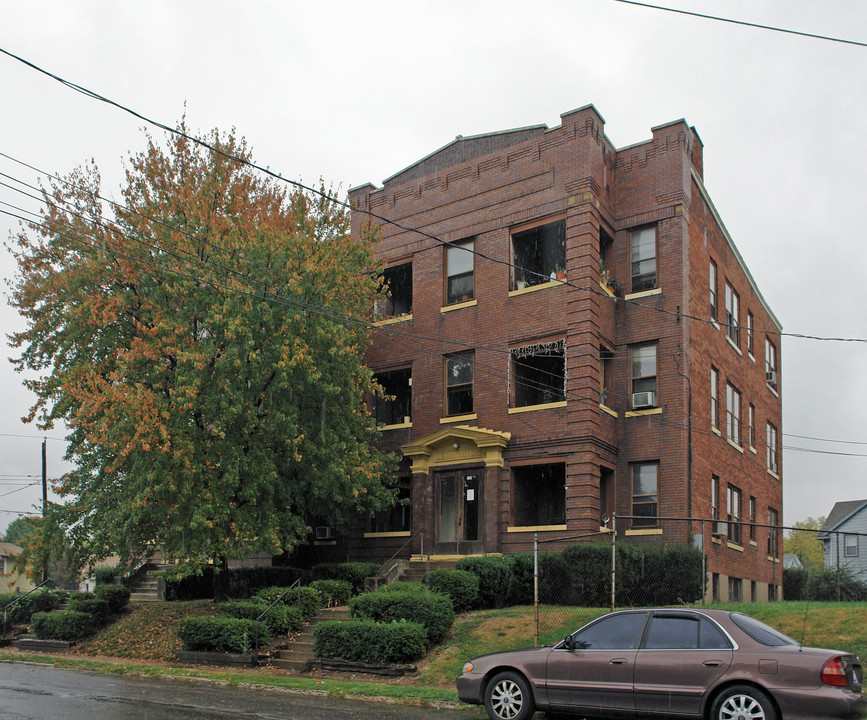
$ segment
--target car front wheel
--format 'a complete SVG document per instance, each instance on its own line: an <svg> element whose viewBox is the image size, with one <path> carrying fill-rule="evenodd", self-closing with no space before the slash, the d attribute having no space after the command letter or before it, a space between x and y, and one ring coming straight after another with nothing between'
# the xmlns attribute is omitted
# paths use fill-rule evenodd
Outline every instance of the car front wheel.
<svg viewBox="0 0 867 720"><path fill-rule="evenodd" d="M485 707L489 716L493 720L526 720L532 716L535 710L535 705L532 693L526 680L519 674L512 672L504 672L495 676L487 686L485 693Z"/></svg>
<svg viewBox="0 0 867 720"><path fill-rule="evenodd" d="M710 720L777 720L777 714L773 704L768 696L762 691L748 685L740 685L728 688L719 695L713 703L710 715Z"/></svg>

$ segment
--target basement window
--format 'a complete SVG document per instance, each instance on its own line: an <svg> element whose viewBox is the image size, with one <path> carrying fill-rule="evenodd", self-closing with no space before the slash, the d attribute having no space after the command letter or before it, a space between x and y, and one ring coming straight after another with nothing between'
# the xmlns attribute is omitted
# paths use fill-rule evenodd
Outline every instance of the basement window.
<svg viewBox="0 0 867 720"><path fill-rule="evenodd" d="M409 368L375 374L375 380L383 389L385 397L374 397L374 414L378 424L393 425L411 422L412 392L412 372Z"/></svg>
<svg viewBox="0 0 867 720"><path fill-rule="evenodd" d="M565 488L565 463L554 463L550 464L520 466L512 468L512 527L525 527L559 525L565 524L566 493Z"/></svg>
<svg viewBox="0 0 867 720"><path fill-rule="evenodd" d="M513 380L512 397L512 407L524 407L566 401L565 339L555 341L538 343L511 349L511 376Z"/></svg>
<svg viewBox="0 0 867 720"><path fill-rule="evenodd" d="M540 284L557 278L559 273L565 273L566 258L565 251L565 220L559 220L513 233L511 237L512 245L512 290Z"/></svg>
<svg viewBox="0 0 867 720"><path fill-rule="evenodd" d="M405 263L384 269L382 276L382 290L387 293L387 297L381 298L377 305L377 320L386 319L404 316L412 313L412 263Z"/></svg>

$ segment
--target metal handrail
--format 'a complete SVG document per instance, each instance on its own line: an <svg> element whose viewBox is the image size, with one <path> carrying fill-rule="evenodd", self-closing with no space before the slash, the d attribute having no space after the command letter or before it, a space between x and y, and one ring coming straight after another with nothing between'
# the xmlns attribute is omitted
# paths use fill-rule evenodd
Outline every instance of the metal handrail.
<svg viewBox="0 0 867 720"><path fill-rule="evenodd" d="M301 581L299 577L255 619L255 637L254 652L258 662L259 640L259 623L272 608L279 603L296 585L298 589L298 594L297 605L300 610L301 598Z"/></svg>
<svg viewBox="0 0 867 720"><path fill-rule="evenodd" d="M393 555L381 565L374 575L375 577L379 576L386 566L394 560L403 550L410 543L418 536L423 536L423 530L420 530L407 539ZM423 544L421 554L424 555L423 548Z"/></svg>
<svg viewBox="0 0 867 720"><path fill-rule="evenodd" d="M7 629L7 621L8 609L39 589L48 584L49 580L46 579L25 594L21 595L5 605L3 608L4 617L3 618L3 635L5 636Z"/></svg>

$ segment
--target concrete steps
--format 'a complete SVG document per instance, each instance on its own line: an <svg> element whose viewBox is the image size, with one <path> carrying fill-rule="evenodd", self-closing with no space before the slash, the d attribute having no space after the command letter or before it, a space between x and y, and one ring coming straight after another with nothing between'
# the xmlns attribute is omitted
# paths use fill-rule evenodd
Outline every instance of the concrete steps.
<svg viewBox="0 0 867 720"><path fill-rule="evenodd" d="M152 563L148 563L145 567L139 570L130 581L128 585L131 601L155 601L164 600L160 593L160 581L149 573L167 570L174 566Z"/></svg>
<svg viewBox="0 0 867 720"><path fill-rule="evenodd" d="M344 606L336 608L323 608L313 617L307 623L301 633L297 635L289 648L278 651L277 656L271 659L270 666L302 673L308 670L310 663L315 660L313 632L317 623L327 620L346 620L350 618L348 608Z"/></svg>

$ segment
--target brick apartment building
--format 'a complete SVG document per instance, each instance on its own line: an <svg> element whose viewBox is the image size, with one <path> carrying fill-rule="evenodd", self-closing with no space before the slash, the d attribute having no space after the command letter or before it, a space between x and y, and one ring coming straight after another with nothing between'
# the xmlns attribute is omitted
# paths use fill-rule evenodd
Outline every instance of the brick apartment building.
<svg viewBox="0 0 867 720"><path fill-rule="evenodd" d="M559 127L536 126L457 139L386 180L381 188L368 184L350 190L354 232L369 221L381 226L377 248L392 295L379 309L368 363L391 398L376 402L383 446L403 456L399 492L410 501L354 529L345 539L350 559L386 559L392 555L506 553L531 550L535 533L542 539L598 532L615 515L618 537L634 542L700 542L708 553L709 593L723 599L766 600L780 585L782 550L777 534L767 529L782 518L780 324L764 300L703 185L703 145L683 119L653 128L650 140L617 150L604 134L604 120L592 105L563 113ZM668 519L689 517L718 520L690 523ZM401 225L373 221L367 211Z"/></svg>

